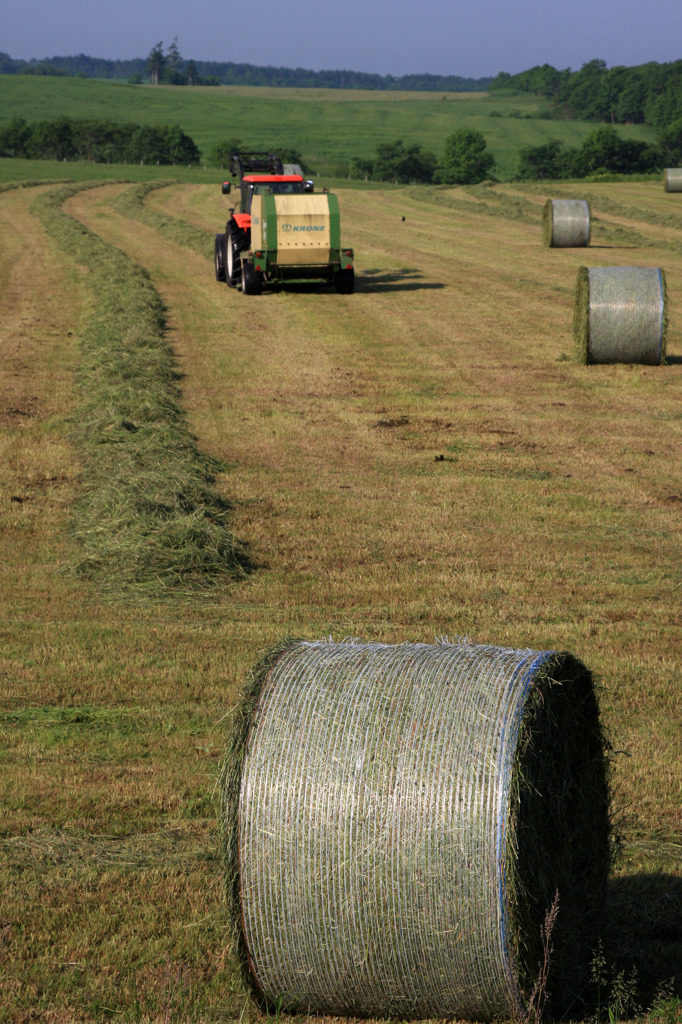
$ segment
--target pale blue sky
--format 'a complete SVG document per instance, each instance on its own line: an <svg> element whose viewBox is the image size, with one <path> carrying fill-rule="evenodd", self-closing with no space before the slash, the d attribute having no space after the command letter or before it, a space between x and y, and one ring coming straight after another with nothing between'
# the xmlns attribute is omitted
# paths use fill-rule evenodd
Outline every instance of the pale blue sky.
<svg viewBox="0 0 682 1024"><path fill-rule="evenodd" d="M84 0L5 0L0 9L0 51L25 59L78 54L115 59L144 58L159 40L166 46L176 37L182 57L314 69L343 69L398 75L425 72L480 77L504 71L514 73L544 62L575 69L594 57L606 60L609 66L682 59L682 0L570 0L384 0L240 0L239 4L228 0L112 0L108 3Z"/></svg>

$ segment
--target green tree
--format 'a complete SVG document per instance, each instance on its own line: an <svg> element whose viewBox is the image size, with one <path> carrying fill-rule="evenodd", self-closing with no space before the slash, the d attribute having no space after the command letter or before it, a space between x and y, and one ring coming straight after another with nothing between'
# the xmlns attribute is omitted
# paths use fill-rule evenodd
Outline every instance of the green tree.
<svg viewBox="0 0 682 1024"><path fill-rule="evenodd" d="M644 173L658 169L663 165L660 151L647 143L621 139L612 125L604 125L592 132L584 141L580 149L575 152L572 171L575 176L581 177L596 173Z"/></svg>
<svg viewBox="0 0 682 1024"><path fill-rule="evenodd" d="M214 166L227 169L229 165L230 156L235 153L239 152L242 147L241 139L233 138L227 138L215 144L211 150L209 157L209 163Z"/></svg>
<svg viewBox="0 0 682 1024"><path fill-rule="evenodd" d="M462 128L456 131L445 139L443 156L435 174L435 180L444 184L476 184L491 176L495 166L494 156L488 151L484 135L475 129Z"/></svg>
<svg viewBox="0 0 682 1024"><path fill-rule="evenodd" d="M192 138L182 131L178 125L163 126L161 131L165 148L165 152L161 162L169 162L173 164L186 164L197 163L200 158L200 153Z"/></svg>
<svg viewBox="0 0 682 1024"><path fill-rule="evenodd" d="M162 131L156 127L144 125L135 128L130 139L126 155L126 159L131 162L166 164L164 142Z"/></svg>
<svg viewBox="0 0 682 1024"><path fill-rule="evenodd" d="M193 86L199 84L199 78L196 64L194 60L189 60L187 64L187 69L186 76L188 85Z"/></svg>
<svg viewBox="0 0 682 1024"><path fill-rule="evenodd" d="M524 147L520 150L517 176L518 180L555 180L568 175L571 164L572 151L566 149L562 141L558 140L552 140L547 143L538 147Z"/></svg>
<svg viewBox="0 0 682 1024"><path fill-rule="evenodd" d="M14 158L27 156L27 148L32 132L31 128L23 117L14 116L11 121L0 130L0 156Z"/></svg>
<svg viewBox="0 0 682 1024"><path fill-rule="evenodd" d="M672 123L665 129L659 133L659 141L663 164L665 167L677 167L682 166L682 117Z"/></svg>
<svg viewBox="0 0 682 1024"><path fill-rule="evenodd" d="M350 168L350 176L357 179L369 180L373 177L374 167L374 161L371 159L366 159L357 157L352 160Z"/></svg>
<svg viewBox="0 0 682 1024"><path fill-rule="evenodd" d="M163 43L159 42L150 52L145 64L146 69L150 75L151 85L158 85L162 78L164 72L166 59L163 50Z"/></svg>
<svg viewBox="0 0 682 1024"><path fill-rule="evenodd" d="M373 178L384 181L395 181L402 184L407 184L411 182L429 183L433 180L433 176L438 162L436 155L424 150L418 143L406 147L402 139L398 139L391 143L380 144L377 148L376 157L373 162Z"/></svg>
<svg viewBox="0 0 682 1024"><path fill-rule="evenodd" d="M61 77L66 77L68 73L64 70L56 67L48 62L41 62L33 60L21 69L21 74L38 76Z"/></svg>
<svg viewBox="0 0 682 1024"><path fill-rule="evenodd" d="M78 154L73 140L73 123L68 117L60 117L50 121L37 122L33 126L30 138L27 143L27 155L34 159L66 160L76 158Z"/></svg>
<svg viewBox="0 0 682 1024"><path fill-rule="evenodd" d="M181 57L177 43L177 37L175 37L166 52L165 59L165 64L163 72L163 79L164 83L176 85L182 85L187 83L187 78L182 72L183 59Z"/></svg>

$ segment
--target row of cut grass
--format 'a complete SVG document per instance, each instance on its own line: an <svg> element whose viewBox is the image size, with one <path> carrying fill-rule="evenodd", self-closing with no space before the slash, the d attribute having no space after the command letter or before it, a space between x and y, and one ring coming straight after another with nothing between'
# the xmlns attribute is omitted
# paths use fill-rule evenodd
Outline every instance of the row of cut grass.
<svg viewBox="0 0 682 1024"><path fill-rule="evenodd" d="M115 201L114 206L118 211L151 227L176 244L187 247L212 259L213 255L212 246L213 236L182 219L159 213L144 203L150 193L177 183L176 181L161 180L141 184L123 191Z"/></svg>
<svg viewBox="0 0 682 1024"><path fill-rule="evenodd" d="M178 374L165 332L165 310L145 271L60 209L67 198L90 184L60 187L37 198L34 208L48 230L75 260L87 265L96 306L82 338L82 357L79 374L82 399L74 418L74 433L83 461L83 489L74 516L74 531L83 551L73 569L114 591L124 587L150 593L170 589L197 590L243 573L247 562L244 550L230 530L230 506L211 485L219 464L200 453L181 406Z"/></svg>

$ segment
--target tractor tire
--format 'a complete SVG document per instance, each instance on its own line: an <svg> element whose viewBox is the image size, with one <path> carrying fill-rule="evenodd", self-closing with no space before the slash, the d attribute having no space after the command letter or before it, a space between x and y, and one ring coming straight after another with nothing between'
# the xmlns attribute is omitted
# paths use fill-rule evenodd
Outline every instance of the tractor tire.
<svg viewBox="0 0 682 1024"><path fill-rule="evenodd" d="M219 234L215 236L215 272L216 280L220 282L225 282L225 264L224 260L225 250L225 234Z"/></svg>
<svg viewBox="0 0 682 1024"><path fill-rule="evenodd" d="M225 273L225 279L227 284L232 287L237 287L241 277L241 251L244 246L244 238L242 233L228 224L228 228L225 236L225 255L224 259Z"/></svg>
<svg viewBox="0 0 682 1024"><path fill-rule="evenodd" d="M246 295L260 295L262 291L262 274L254 268L252 263L242 259L241 267L242 293Z"/></svg>
<svg viewBox="0 0 682 1024"><path fill-rule="evenodd" d="M352 267L338 270L335 275L334 280L336 291L341 294L352 294L355 289L354 269Z"/></svg>

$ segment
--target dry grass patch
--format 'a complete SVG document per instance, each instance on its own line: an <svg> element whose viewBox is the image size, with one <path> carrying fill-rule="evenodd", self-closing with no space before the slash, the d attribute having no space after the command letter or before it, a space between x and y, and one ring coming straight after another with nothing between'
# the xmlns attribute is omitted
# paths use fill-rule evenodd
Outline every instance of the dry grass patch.
<svg viewBox="0 0 682 1024"><path fill-rule="evenodd" d="M50 548L64 556L63 523L65 497L78 469L67 438L62 416L74 406L74 377L77 354L77 339L85 304L77 273L47 257L54 247L41 226L27 211L37 190L23 189L5 192L0 198L0 238L2 253L0 264L0 347L3 369L0 385L1 457L4 469L0 483L0 506L6 542L3 546L5 572L16 566L22 573L30 562L47 558L55 564L60 556L50 558ZM36 267L41 267L41 288L34 288ZM42 534L48 521L52 527L48 539Z"/></svg>

